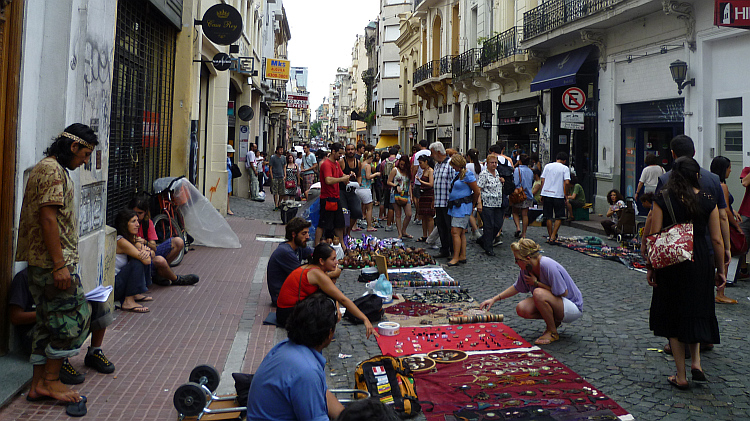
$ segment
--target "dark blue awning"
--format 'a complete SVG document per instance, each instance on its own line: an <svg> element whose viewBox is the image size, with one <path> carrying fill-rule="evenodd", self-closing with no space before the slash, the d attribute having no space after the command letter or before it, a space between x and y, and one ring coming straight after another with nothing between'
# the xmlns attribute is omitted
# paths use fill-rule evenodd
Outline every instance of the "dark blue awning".
<svg viewBox="0 0 750 421"><path fill-rule="evenodd" d="M548 58L540 69L530 86L531 91L537 91L575 84L576 80L576 75L582 65L592 50L593 46L587 46Z"/></svg>

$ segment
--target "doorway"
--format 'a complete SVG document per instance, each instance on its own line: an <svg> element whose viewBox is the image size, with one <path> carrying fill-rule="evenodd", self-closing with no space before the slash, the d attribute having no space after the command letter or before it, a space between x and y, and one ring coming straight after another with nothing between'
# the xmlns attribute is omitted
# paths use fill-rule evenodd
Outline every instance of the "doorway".
<svg viewBox="0 0 750 421"><path fill-rule="evenodd" d="M728 158L731 162L732 174L725 180L730 193L734 198L736 202L740 202L745 193L745 189L741 184L739 176L743 166L743 160L742 123L735 123L731 124L719 124L719 154ZM735 208L739 208L738 204Z"/></svg>

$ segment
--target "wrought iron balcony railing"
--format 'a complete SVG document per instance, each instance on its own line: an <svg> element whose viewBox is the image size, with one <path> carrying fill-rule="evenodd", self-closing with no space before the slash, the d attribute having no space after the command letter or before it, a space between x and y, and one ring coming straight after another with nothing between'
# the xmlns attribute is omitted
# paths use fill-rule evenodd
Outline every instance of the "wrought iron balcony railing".
<svg viewBox="0 0 750 421"><path fill-rule="evenodd" d="M526 51L520 48L519 45L523 28L515 27L495 36L485 42L482 47L481 64L483 67L497 61L511 56L517 54L522 54Z"/></svg>
<svg viewBox="0 0 750 421"><path fill-rule="evenodd" d="M471 49L459 55L452 58L452 71L454 80L468 73L479 72L482 70L481 57L482 53L482 49L476 48L475 49Z"/></svg>
<svg viewBox="0 0 750 421"><path fill-rule="evenodd" d="M537 7L524 13L524 22L523 31L524 39L529 39L569 23L592 15L600 11L610 7L625 0L553 0L542 3Z"/></svg>
<svg viewBox="0 0 750 421"><path fill-rule="evenodd" d="M438 76L436 72L439 68L439 61L430 61L416 69L414 73L413 78L414 86L429 78Z"/></svg>

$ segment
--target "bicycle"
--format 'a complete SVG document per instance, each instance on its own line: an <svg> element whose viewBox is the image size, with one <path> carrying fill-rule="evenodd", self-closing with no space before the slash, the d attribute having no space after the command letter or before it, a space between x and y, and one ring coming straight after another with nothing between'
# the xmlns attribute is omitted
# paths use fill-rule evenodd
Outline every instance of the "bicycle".
<svg viewBox="0 0 750 421"><path fill-rule="evenodd" d="M180 185L175 189L175 183L185 178L184 176L174 178L168 177L157 179L154 183L154 194L150 196L156 199L156 207L161 211L152 219L157 237L157 244L160 244L166 240L173 237L179 237L183 239L184 246L175 259L169 265L173 267L179 265L188 249L189 244L187 232L182 228L184 225L184 220L177 207L186 203L189 193L184 187ZM166 187L160 188L165 182L169 182Z"/></svg>

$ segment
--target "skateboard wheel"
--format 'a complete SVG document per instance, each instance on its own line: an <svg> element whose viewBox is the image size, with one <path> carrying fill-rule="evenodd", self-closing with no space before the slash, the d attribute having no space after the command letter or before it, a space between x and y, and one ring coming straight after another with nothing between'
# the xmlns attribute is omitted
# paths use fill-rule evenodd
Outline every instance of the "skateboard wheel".
<svg viewBox="0 0 750 421"><path fill-rule="evenodd" d="M206 406L207 400L205 392L199 384L191 382L182 385L175 391L173 401L176 410L181 414L187 416L196 416L201 414Z"/></svg>
<svg viewBox="0 0 750 421"><path fill-rule="evenodd" d="M205 385L212 393L217 389L220 382L220 374L215 368L209 365L199 365L192 370L189 377L189 382L195 383L199 385Z"/></svg>

